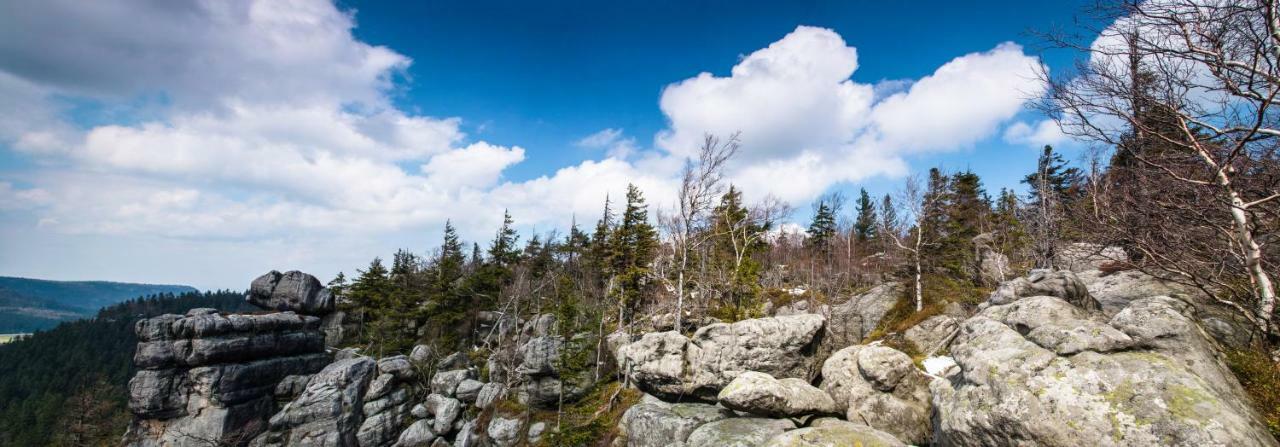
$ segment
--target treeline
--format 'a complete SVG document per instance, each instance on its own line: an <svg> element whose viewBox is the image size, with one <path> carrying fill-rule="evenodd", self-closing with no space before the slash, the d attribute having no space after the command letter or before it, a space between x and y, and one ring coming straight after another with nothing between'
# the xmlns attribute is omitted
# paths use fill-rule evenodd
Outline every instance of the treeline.
<svg viewBox="0 0 1280 447"><path fill-rule="evenodd" d="M169 313L181 314L192 308L208 307L228 311L250 311L240 292L219 291L205 293L163 294L137 298L101 309L94 318L68 322L0 346L0 446L60 446L117 445L131 417L127 408L127 382L134 372L132 360L137 341L133 328L138 319Z"/></svg>

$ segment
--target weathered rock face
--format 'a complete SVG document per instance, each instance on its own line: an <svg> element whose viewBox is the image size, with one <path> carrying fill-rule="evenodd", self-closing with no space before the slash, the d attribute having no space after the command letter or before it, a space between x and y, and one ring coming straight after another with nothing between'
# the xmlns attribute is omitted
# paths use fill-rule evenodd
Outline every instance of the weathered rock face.
<svg viewBox="0 0 1280 447"><path fill-rule="evenodd" d="M913 344L921 353L929 354L943 350L954 334L958 331L960 320L949 315L937 315L927 319L905 331L904 338Z"/></svg>
<svg viewBox="0 0 1280 447"><path fill-rule="evenodd" d="M830 421L818 426L789 431L774 437L762 445L768 447L826 447L849 446L878 447L905 447L905 445L889 434L864 425L843 421Z"/></svg>
<svg viewBox="0 0 1280 447"><path fill-rule="evenodd" d="M363 400L369 384L376 373L376 362L368 358L350 358L333 362L311 378L302 394L270 419L270 429L252 441L254 446L283 446L304 445L327 446L354 446L358 444L357 436L363 419Z"/></svg>
<svg viewBox="0 0 1280 447"><path fill-rule="evenodd" d="M1060 298L1082 309L1089 311L1101 311L1101 305L1093 297L1083 282L1073 273L1065 271L1049 271L1041 270L1035 271L1028 276L1019 278L1001 284L999 288L990 295L988 302L994 305L1000 305L1007 304L1022 298L1036 296L1051 296Z"/></svg>
<svg viewBox="0 0 1280 447"><path fill-rule="evenodd" d="M902 296L904 289L901 283L892 282L877 286L840 304L831 307L823 343L830 348L825 351L831 352L860 342L877 327L883 318Z"/></svg>
<svg viewBox="0 0 1280 447"><path fill-rule="evenodd" d="M287 377L310 374L323 368L330 360L323 350L323 336L319 330L319 318L288 312L263 315L222 315L210 309L194 309L185 316L165 315L139 321L134 328L140 341L133 360L140 370L130 382L130 408L136 417L124 441L129 445L181 445L199 440L234 444L243 443L265 428L267 418L274 412L276 389Z"/></svg>
<svg viewBox="0 0 1280 447"><path fill-rule="evenodd" d="M683 396L712 400L723 387L744 371L756 371L782 378L790 377L811 380L817 373L815 355L824 321L822 316L814 314L744 320L731 324L719 323L701 328L690 339L676 332L647 333L636 341L619 347L617 362L631 379L644 391L674 399Z"/></svg>
<svg viewBox="0 0 1280 447"><path fill-rule="evenodd" d="M786 431L796 428L795 423L788 419L745 418L737 418L725 419L705 424L694 430L687 439L685 445L689 447L754 447L762 445L768 440Z"/></svg>
<svg viewBox="0 0 1280 447"><path fill-rule="evenodd" d="M332 294L313 276L296 270L283 273L274 270L261 276L253 281L246 299L250 303L268 310L291 311L301 314L321 316L331 313L335 308L335 300Z"/></svg>
<svg viewBox="0 0 1280 447"><path fill-rule="evenodd" d="M1012 273L1008 257L995 249L995 233L982 233L972 239L975 248L977 263L976 277L983 283L993 285L1005 281Z"/></svg>
<svg viewBox="0 0 1280 447"><path fill-rule="evenodd" d="M1158 296L1136 300L1105 324L1091 318L1098 318L1054 297L1035 297L991 307L965 322L950 350L962 371L931 383L936 419L935 443L943 445L1005 445L1013 440L1030 445L1054 446L1189 445L1276 446L1276 442L1249 407L1237 381L1223 365L1187 303L1173 298Z"/></svg>
<svg viewBox="0 0 1280 447"><path fill-rule="evenodd" d="M1089 243L1072 243L1061 248L1057 254L1056 264L1059 268L1078 273L1093 270L1098 270L1105 264L1116 262L1128 262L1128 257L1122 248L1114 246L1106 246Z"/></svg>
<svg viewBox="0 0 1280 447"><path fill-rule="evenodd" d="M693 403L667 403L647 395L643 400L626 411L619 423L620 438L625 439L627 447L683 447L694 430L708 423L734 417L733 413L726 409L707 404Z"/></svg>
<svg viewBox="0 0 1280 447"><path fill-rule="evenodd" d="M822 389L829 393L845 414L848 420L863 423L892 435L903 442L911 444L928 444L932 436L929 376L917 369L908 355L887 347L855 345L836 352L824 363Z"/></svg>
<svg viewBox="0 0 1280 447"><path fill-rule="evenodd" d="M778 380L767 374L751 371L747 371L740 374L718 394L719 403L730 409L768 417L795 417L813 414L832 414L840 411L829 394L800 379L788 378Z"/></svg>

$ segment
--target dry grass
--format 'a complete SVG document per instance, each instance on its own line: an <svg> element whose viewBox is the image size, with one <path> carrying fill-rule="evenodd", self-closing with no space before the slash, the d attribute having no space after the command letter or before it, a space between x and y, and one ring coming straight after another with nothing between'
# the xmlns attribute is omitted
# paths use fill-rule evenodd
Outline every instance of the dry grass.
<svg viewBox="0 0 1280 447"><path fill-rule="evenodd" d="M1228 353L1227 358L1228 364L1243 386L1250 398L1255 408L1263 418L1273 436L1280 438L1280 365L1270 360L1266 354L1258 351L1236 351Z"/></svg>

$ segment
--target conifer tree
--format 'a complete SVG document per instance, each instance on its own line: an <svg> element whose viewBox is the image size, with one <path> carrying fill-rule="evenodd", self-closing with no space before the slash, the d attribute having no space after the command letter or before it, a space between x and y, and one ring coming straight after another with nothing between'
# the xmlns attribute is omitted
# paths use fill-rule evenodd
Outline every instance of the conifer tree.
<svg viewBox="0 0 1280 447"><path fill-rule="evenodd" d="M767 248L762 236L768 230L767 223L759 222L743 204L741 191L731 185L712 212L712 242L709 258L718 270L725 272L724 282L718 289L722 296L720 315L732 320L750 317L750 310L756 306L760 288L761 265L755 257Z"/></svg>
<svg viewBox="0 0 1280 447"><path fill-rule="evenodd" d="M866 244L875 238L878 221L875 206L866 190L861 188L859 198L857 204L857 217L854 226L856 239L859 243Z"/></svg>
<svg viewBox="0 0 1280 447"><path fill-rule="evenodd" d="M626 204L620 223L611 238L616 251L612 267L617 274L617 293L623 319L629 321L632 313L639 309L646 294L651 265L658 246L656 229L649 223L647 207L641 191L634 185L628 185Z"/></svg>
<svg viewBox="0 0 1280 447"><path fill-rule="evenodd" d="M823 253L828 253L831 242L835 239L836 233L836 220L833 209L824 201L819 201L810 225L808 231L808 237L807 241L810 247L815 249Z"/></svg>

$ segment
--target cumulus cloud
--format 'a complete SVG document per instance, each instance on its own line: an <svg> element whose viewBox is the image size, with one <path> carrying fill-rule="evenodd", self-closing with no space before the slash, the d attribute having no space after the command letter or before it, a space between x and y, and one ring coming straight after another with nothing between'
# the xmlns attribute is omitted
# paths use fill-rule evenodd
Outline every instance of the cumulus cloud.
<svg viewBox="0 0 1280 447"><path fill-rule="evenodd" d="M957 57L922 79L885 81L874 85L853 82L851 77L858 67L857 51L830 29L801 26L770 46L745 56L725 78L707 73L667 86L659 103L672 125L657 136L657 145L675 156L686 156L695 151L704 133L723 135L741 131L744 145L733 172L735 180L792 201L809 200L836 183L857 181L875 175L897 175L906 171L902 155L926 151L944 151L967 147L994 134L1000 125L1021 112L1024 102L1043 94L1045 88L1035 77L1041 63L1014 43L1004 43L990 50Z"/></svg>
<svg viewBox="0 0 1280 447"><path fill-rule="evenodd" d="M1060 127L1055 121L1046 119L1035 123L1034 125L1021 121L1016 122L1006 128L1003 135L1003 140L1011 144L1024 145L1036 148L1040 148L1046 145L1060 145L1069 140Z"/></svg>
<svg viewBox="0 0 1280 447"><path fill-rule="evenodd" d="M0 208L29 214L41 232L219 241L240 251L246 242L327 246L336 234L348 242L329 256L346 260L357 238L438 226L451 217L467 238L483 237L500 222L502 208L510 209L523 225L563 228L571 219L587 226L597 218L605 195L620 201L628 183L640 185L655 210L673 197L678 170L706 133L725 135L742 130L743 151L730 167L730 176L752 195L774 194L791 201L807 201L838 183L906 172L905 154L961 148L994 134L1040 87L1031 80L1038 62L1013 43L956 58L922 79L863 84L850 79L858 67L857 51L830 29L803 27L742 58L725 77L705 73L665 86L658 103L670 125L644 147L621 129L606 128L572 143L604 154L538 177L516 181L503 178L506 170L530 157L522 147L475 140L463 132L460 118L423 116L395 107L390 100L410 59L390 49L361 42L352 35L355 17L326 0L84 3L57 0L21 5L0 5L0 114L0 144L35 158L37 166L26 181L0 178ZM80 127L67 116L60 97L108 105L125 110L108 124ZM296 260L313 259L317 253L293 251ZM16 239L17 230L6 226L4 239Z"/></svg>

